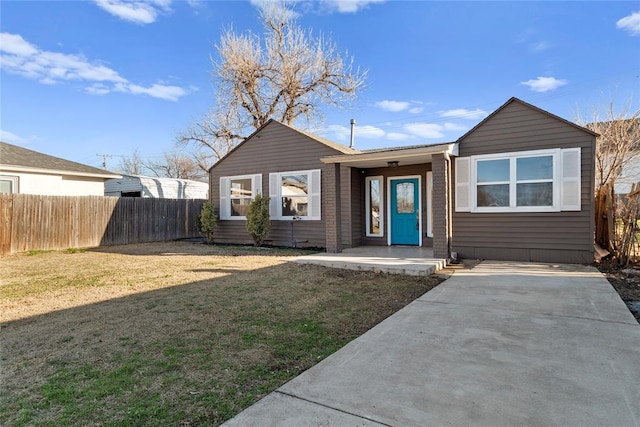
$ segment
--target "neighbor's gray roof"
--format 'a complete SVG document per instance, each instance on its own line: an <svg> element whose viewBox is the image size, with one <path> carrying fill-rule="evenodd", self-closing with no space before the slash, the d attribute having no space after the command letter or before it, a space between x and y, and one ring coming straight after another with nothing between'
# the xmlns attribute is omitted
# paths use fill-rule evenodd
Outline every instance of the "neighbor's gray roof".
<svg viewBox="0 0 640 427"><path fill-rule="evenodd" d="M71 175L102 177L105 178L116 178L120 176L101 169L56 157L48 155L4 142L0 142L0 169L19 169L25 171L31 170L36 171L48 171Z"/></svg>

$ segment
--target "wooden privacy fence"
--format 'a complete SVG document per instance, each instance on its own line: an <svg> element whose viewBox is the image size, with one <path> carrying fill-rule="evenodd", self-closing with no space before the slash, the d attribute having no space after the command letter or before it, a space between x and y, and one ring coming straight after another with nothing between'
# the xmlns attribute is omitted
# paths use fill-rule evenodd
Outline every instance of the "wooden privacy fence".
<svg viewBox="0 0 640 427"><path fill-rule="evenodd" d="M18 194L0 195L0 253L4 254L32 250L61 249L172 240L199 236L196 226L196 218L206 200L188 200L102 197L98 196L47 196Z"/></svg>

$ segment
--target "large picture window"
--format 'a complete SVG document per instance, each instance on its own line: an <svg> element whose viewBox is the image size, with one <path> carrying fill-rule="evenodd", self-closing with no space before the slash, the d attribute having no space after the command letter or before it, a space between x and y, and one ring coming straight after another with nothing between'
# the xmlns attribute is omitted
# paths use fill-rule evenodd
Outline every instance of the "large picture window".
<svg viewBox="0 0 640 427"><path fill-rule="evenodd" d="M313 220L320 219L321 202L320 195L321 188L320 175L320 170L309 170L307 171L297 171L274 173L270 174L269 188L270 198L270 213L273 218L278 219L289 219L298 218L308 220Z"/></svg>
<svg viewBox="0 0 640 427"><path fill-rule="evenodd" d="M524 152L474 156L456 159L456 211L487 212L551 212L565 210L580 210L580 148L567 149L543 150Z"/></svg>
<svg viewBox="0 0 640 427"><path fill-rule="evenodd" d="M366 210L367 214L366 221L366 236L371 237L381 237L384 235L383 200L383 196L382 192L383 186L383 176L376 176L374 177L368 177L365 179L366 191Z"/></svg>
<svg viewBox="0 0 640 427"><path fill-rule="evenodd" d="M259 173L255 175L251 175L224 177L220 177L220 219L233 219L244 220L250 204L253 199L257 194L261 194L261 183L262 177Z"/></svg>

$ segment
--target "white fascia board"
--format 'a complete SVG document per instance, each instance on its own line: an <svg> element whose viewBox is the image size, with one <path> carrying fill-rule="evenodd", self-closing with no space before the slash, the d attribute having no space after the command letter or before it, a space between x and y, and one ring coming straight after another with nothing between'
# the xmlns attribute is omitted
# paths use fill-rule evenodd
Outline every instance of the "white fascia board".
<svg viewBox="0 0 640 427"><path fill-rule="evenodd" d="M37 168L13 165L0 165L0 171L5 172L16 172L33 173L53 175L88 177L108 179L118 179L123 177L117 174L113 174L108 172L102 173L93 173L77 171L66 171L53 169Z"/></svg>
<svg viewBox="0 0 640 427"><path fill-rule="evenodd" d="M452 143L450 144L441 144L432 146L420 147L391 149L387 151L342 155L328 156L320 159L323 163L328 164L342 163L354 165L361 163L379 162L385 165L387 160L400 161L404 159L410 159L430 156L435 154L446 153L454 156L458 156L458 143Z"/></svg>

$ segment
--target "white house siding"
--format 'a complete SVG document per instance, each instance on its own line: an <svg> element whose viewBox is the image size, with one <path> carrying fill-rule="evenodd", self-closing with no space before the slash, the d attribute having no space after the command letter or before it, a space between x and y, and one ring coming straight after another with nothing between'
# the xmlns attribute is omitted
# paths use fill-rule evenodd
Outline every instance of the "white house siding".
<svg viewBox="0 0 640 427"><path fill-rule="evenodd" d="M41 174L18 172L3 171L2 175L15 176L19 177L18 188L18 192L22 194L49 195L74 196L86 196L90 195L97 196L104 196L104 179L100 178L68 176L49 174Z"/></svg>
<svg viewBox="0 0 640 427"><path fill-rule="evenodd" d="M632 184L640 182L640 154L637 154L632 160L627 163L623 169L620 177L616 180L615 189L615 194L628 194L631 190Z"/></svg>

